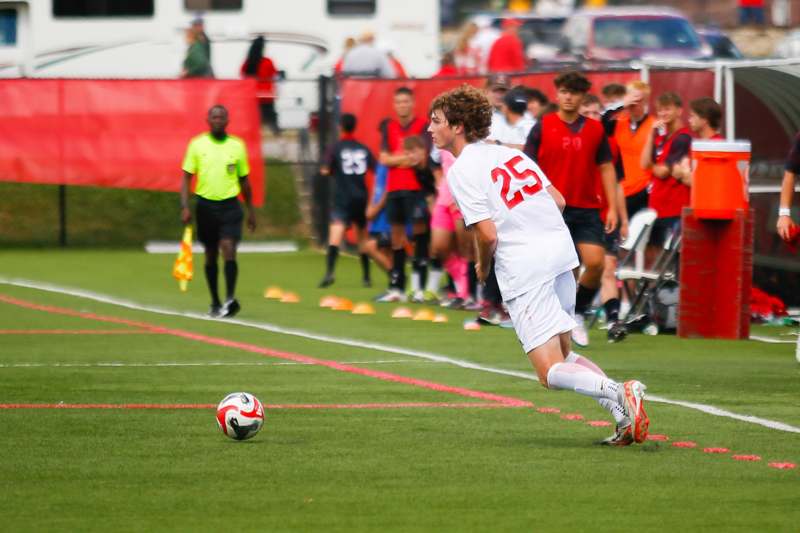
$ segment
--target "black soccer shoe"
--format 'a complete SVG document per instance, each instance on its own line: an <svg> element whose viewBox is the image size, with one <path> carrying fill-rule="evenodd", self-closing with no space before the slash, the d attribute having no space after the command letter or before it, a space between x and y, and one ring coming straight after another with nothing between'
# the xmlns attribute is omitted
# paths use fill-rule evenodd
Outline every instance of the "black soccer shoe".
<svg viewBox="0 0 800 533"><path fill-rule="evenodd" d="M220 316L223 318L230 318L236 315L240 311L241 307L238 301L234 298L226 301L223 305L220 312Z"/></svg>
<svg viewBox="0 0 800 533"><path fill-rule="evenodd" d="M623 341L626 337L628 333L627 328L623 322L619 321L615 321L610 324L607 331L607 338L609 343L614 343Z"/></svg>
<svg viewBox="0 0 800 533"><path fill-rule="evenodd" d="M318 286L320 288L325 288L330 286L335 282L335 278L331 275L326 275L321 281Z"/></svg>

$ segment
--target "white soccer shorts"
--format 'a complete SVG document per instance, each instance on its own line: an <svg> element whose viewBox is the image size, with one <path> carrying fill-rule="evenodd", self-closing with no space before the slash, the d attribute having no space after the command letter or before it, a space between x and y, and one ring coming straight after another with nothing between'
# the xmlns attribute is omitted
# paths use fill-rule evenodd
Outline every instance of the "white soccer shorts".
<svg viewBox="0 0 800 533"><path fill-rule="evenodd" d="M527 292L507 302L506 305L519 340L526 354L545 343L555 335L571 331L576 325L574 318L574 312L576 297L576 283L572 271L567 271L559 275L554 279L533 288Z"/></svg>

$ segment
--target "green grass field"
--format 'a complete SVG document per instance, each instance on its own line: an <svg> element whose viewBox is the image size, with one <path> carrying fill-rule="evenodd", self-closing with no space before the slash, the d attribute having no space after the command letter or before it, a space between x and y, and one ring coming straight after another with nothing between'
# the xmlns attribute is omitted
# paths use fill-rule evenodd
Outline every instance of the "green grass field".
<svg viewBox="0 0 800 533"><path fill-rule="evenodd" d="M201 271L187 293L180 293L169 274L174 257L133 251L59 251L21 250L0 252L0 405L26 404L25 408L0 408L1 530L6 531L613 531L797 531L800 527L800 468L781 470L767 466L772 462L800 463L800 435L672 404L650 402L651 432L669 438L619 450L595 445L612 429L585 423L608 417L591 399L570 393L548 391L526 378L462 367L414 356L419 351L506 371L531 372L513 331L493 327L466 333L461 326L468 313L449 311L447 325L389 319L391 305L378 306L375 316L354 316L317 307L321 296L332 293L358 301L369 299L378 289L361 289L355 259L342 258L334 290L316 290L324 258L314 252L241 256L239 296L244 308L236 323L198 318L209 306ZM635 336L618 345L607 345L602 331L592 331L592 345L582 351L615 378L644 380L652 394L800 427L800 371L792 345ZM209 405L240 389L253 393L268 406L264 428L252 441L232 442L217 429L213 409L31 408L30 404L92 404ZM290 305L262 298L263 290L271 284L298 292L303 301ZM761 327L757 333L787 340L790 329ZM736 454L761 456L757 462L734 461ZM695 449L672 447L675 441L696 441ZM725 447L729 453L705 454L704 447ZM562 420L562 414L581 414L585 420ZM127 307L101 300L105 297L127 301ZM541 407L559 408L559 414L537 412ZM21 279L48 286L23 286Z"/></svg>

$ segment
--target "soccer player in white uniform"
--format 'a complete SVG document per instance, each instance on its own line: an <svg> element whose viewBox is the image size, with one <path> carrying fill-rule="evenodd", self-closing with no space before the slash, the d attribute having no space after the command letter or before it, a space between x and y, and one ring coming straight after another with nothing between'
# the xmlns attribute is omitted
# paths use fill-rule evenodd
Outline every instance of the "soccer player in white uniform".
<svg viewBox="0 0 800 533"><path fill-rule="evenodd" d="M573 317L577 287L572 271L579 263L571 237L560 212L566 202L535 163L519 150L484 142L490 126L492 109L485 96L474 87L463 85L436 98L432 104L429 129L436 147L450 151L457 159L450 169L448 183L467 225L474 233L477 257L476 272L482 281L494 255L499 286L521 344L537 372L540 383L547 388L571 390L594 398L613 415L617 424L617 432L603 442L614 445L627 445L645 440L648 432L649 420L643 408L645 385L635 380L619 383L610 379L591 360L570 351L570 332L576 324Z"/></svg>

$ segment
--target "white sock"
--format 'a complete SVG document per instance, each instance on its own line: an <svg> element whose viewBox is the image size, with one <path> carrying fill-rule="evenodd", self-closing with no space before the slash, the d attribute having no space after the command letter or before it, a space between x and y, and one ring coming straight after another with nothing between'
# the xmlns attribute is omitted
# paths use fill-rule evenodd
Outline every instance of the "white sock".
<svg viewBox="0 0 800 533"><path fill-rule="evenodd" d="M551 367L547 375L548 386L555 389L572 390L580 394L599 399L607 399L617 403L620 385L616 382L598 374L581 365L566 362L557 363Z"/></svg>
<svg viewBox="0 0 800 533"><path fill-rule="evenodd" d="M565 358L565 362L577 364L583 366L596 373L603 377L607 377L601 368L592 361L586 357L571 351L567 357Z"/></svg>
<svg viewBox="0 0 800 533"><path fill-rule="evenodd" d="M421 277L419 273L415 269L411 274L411 288L413 294L421 290Z"/></svg>
<svg viewBox="0 0 800 533"><path fill-rule="evenodd" d="M429 268L428 274L427 285L426 290L430 292L437 293L439 289L442 277L444 273L444 269L437 269Z"/></svg>
<svg viewBox="0 0 800 533"><path fill-rule="evenodd" d="M611 400L604 398L597 400L600 405L610 413L618 425L623 425L627 423L628 419L622 406L615 400ZM573 351L566 357L565 362L577 364L583 366L588 369L605 378L606 376L602 369L589 359Z"/></svg>

